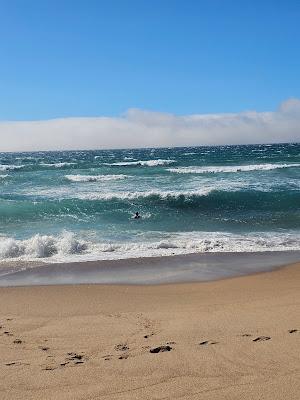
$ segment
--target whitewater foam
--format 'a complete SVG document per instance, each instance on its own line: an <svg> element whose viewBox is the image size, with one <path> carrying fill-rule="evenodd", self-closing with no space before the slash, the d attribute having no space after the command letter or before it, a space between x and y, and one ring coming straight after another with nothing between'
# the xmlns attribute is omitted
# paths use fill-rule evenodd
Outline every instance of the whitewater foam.
<svg viewBox="0 0 300 400"><path fill-rule="evenodd" d="M152 232L155 236L164 236L164 238L152 240L129 242L99 242L76 237L74 233L66 231L57 236L49 235L37 235L25 240L19 240L8 237L2 237L0 243L0 260L4 261L13 260L20 260L33 261L42 260L55 263L60 262L119 259L177 255L183 254L219 252L233 253L248 252L299 250L300 242L300 233L294 235L279 232L269 233L260 232L253 234L235 234L223 232L213 232L166 233Z"/></svg>
<svg viewBox="0 0 300 400"><path fill-rule="evenodd" d="M188 199L197 196L206 196L214 190L213 188L204 188L199 190L181 191L166 191L154 190L139 192L140 191L134 192L130 191L124 192L107 192L79 193L74 197L84 200L110 200L114 199L129 200L143 198L143 199L152 198L157 197L155 198L166 199L171 198L175 199L184 198Z"/></svg>
<svg viewBox="0 0 300 400"><path fill-rule="evenodd" d="M168 165L175 162L175 160L168 160L159 159L155 160L147 160L131 161L111 163L105 163L105 165L116 166L147 166L152 167L159 166Z"/></svg>
<svg viewBox="0 0 300 400"><path fill-rule="evenodd" d="M66 179L72 182L89 182L106 181L110 181L126 179L129 175L120 174L118 175L65 175Z"/></svg>
<svg viewBox="0 0 300 400"><path fill-rule="evenodd" d="M296 163L294 164L259 164L249 165L227 166L211 166L201 167L195 166L185 167L171 168L167 169L169 172L183 174L195 174L218 173L234 173L239 172L262 171L266 171L278 169L289 168L296 168L300 167L300 163Z"/></svg>
<svg viewBox="0 0 300 400"><path fill-rule="evenodd" d="M70 232L63 232L60 236L43 235L37 234L26 240L19 240L12 238L2 237L0 241L0 259L23 258L28 259L47 258L59 254L64 255L81 253L86 248L84 243L76 240L74 234Z"/></svg>
<svg viewBox="0 0 300 400"><path fill-rule="evenodd" d="M39 165L43 166L57 168L62 168L66 166L76 165L76 163L72 162L59 162L55 163L42 163Z"/></svg>
<svg viewBox="0 0 300 400"><path fill-rule="evenodd" d="M25 166L23 165L11 165L1 164L0 167L0 171L11 171L21 169Z"/></svg>

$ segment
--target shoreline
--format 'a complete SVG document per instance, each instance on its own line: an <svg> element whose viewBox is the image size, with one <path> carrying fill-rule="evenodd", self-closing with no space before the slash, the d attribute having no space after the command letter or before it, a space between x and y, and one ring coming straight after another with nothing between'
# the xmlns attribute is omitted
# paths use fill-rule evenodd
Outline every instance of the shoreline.
<svg viewBox="0 0 300 400"><path fill-rule="evenodd" d="M42 398L46 400L134 400L173 399L194 400L200 398L206 400L241 399L250 400L257 398L264 400L298 400L300 391L300 359L296 351L300 343L300 262L273 271L215 281L157 285L74 285L7 287L0 288L0 303L1 325L0 331L1 373L0 392L3 400L29 400Z"/></svg>
<svg viewBox="0 0 300 400"><path fill-rule="evenodd" d="M282 252L270 251L268 252L222 253L197 253L159 257L151 257L111 260L88 261L82 262L39 264L28 265L24 268L17 266L2 268L5 272L0 278L0 287L21 286L98 284L109 285L154 285L216 281L236 277L271 271L300 261L300 251L288 251Z"/></svg>

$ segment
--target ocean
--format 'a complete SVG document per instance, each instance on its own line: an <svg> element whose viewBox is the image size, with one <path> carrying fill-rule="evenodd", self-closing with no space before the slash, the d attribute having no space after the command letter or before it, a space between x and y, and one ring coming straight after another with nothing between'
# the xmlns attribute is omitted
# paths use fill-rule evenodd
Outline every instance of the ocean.
<svg viewBox="0 0 300 400"><path fill-rule="evenodd" d="M300 144L257 145L119 150L75 151L19 153L0 153L0 264L9 261L44 261L48 263L105 260L198 253L287 251L300 249ZM136 210L142 215L140 219L132 218Z"/></svg>

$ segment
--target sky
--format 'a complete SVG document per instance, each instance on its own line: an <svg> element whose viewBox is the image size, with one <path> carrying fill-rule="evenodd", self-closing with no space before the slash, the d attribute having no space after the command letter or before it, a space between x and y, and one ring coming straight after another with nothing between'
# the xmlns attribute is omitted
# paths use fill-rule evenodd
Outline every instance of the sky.
<svg viewBox="0 0 300 400"><path fill-rule="evenodd" d="M60 1L0 0L0 151L39 150L85 148L133 147L238 143L300 141L300 26L300 2L296 0L229 1L225 0L194 1L160 0Z"/></svg>

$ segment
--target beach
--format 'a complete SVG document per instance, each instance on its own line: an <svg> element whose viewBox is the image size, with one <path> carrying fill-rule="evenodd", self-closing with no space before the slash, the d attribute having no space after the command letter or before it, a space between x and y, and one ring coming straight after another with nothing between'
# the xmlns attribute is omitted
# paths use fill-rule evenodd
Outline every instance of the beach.
<svg viewBox="0 0 300 400"><path fill-rule="evenodd" d="M1 400L34 399L85 399L231 399L299 399L300 387L300 359L298 350L300 341L300 263L272 271L208 282L181 283L154 285L69 285L4 287L0 288L0 372L1 376L0 385Z"/></svg>
<svg viewBox="0 0 300 400"><path fill-rule="evenodd" d="M300 1L272 2L147 1L15 1L1 2L1 39L0 154L0 400L300 400L300 60Z"/></svg>

